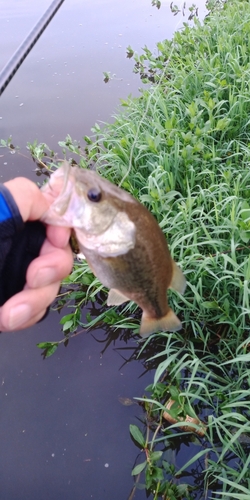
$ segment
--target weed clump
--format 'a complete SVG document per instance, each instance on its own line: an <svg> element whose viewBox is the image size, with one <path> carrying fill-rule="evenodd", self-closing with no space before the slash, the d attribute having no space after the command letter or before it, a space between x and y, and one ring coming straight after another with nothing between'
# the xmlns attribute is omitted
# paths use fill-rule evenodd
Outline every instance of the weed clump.
<svg viewBox="0 0 250 500"><path fill-rule="evenodd" d="M157 219L168 240L173 257L182 267L189 283L183 301L172 294L172 304L178 314L182 314L185 331L206 343L207 335L221 335L223 331L230 338L239 335L238 344L249 331L249 292L250 188L250 67L249 34L250 10L249 1L228 2L219 12L211 12L203 24L196 19L194 27L184 26L182 31L176 32L172 40L159 43L157 58L145 47L143 56L136 56L136 72L139 67L145 78L154 76L155 83L141 93L141 97L121 102L126 111L117 115L114 123L103 130L97 129L97 140L88 147L89 155L95 159L100 173L130 192L149 208Z"/></svg>
<svg viewBox="0 0 250 500"><path fill-rule="evenodd" d="M142 55L135 55L135 71L140 73L147 86L138 98L121 101L124 111L116 115L115 122L102 130L95 128L96 140L88 145L87 162L94 159L100 173L130 192L149 208L157 219L168 240L173 258L180 264L189 283L183 299L174 292L170 295L170 305L182 320L184 329L180 334L160 334L155 336L164 347L154 358L157 366L153 385L148 388L152 396L143 399L147 417L147 430L143 446L146 456L146 461L134 469L134 473L145 471L145 487L154 494L154 498L183 498L185 485L177 493L178 477L191 476L196 485L184 498L202 498L210 493L209 498L248 498L250 489L249 458L247 441L250 431L249 347L250 343L249 329L250 227L250 35L250 3L246 1L231 1L210 12L203 24L195 18L193 28L187 25L171 39L158 43L158 55L154 55L145 47ZM199 440L199 451L179 467L171 467L165 458L174 441L179 439L180 431L175 424L166 428L163 422L164 404L170 399L176 402L174 418L184 419L190 413L206 422L206 436ZM194 474L199 468L200 474L198 480ZM139 430L133 429L133 439Z"/></svg>

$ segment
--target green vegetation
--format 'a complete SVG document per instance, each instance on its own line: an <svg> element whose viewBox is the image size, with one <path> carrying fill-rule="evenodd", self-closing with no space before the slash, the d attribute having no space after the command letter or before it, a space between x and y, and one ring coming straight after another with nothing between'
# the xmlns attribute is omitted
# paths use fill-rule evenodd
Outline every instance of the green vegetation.
<svg viewBox="0 0 250 500"><path fill-rule="evenodd" d="M155 369L154 379L139 402L144 407L144 425L130 427L131 436L140 449L139 459L131 473L138 478L135 487L144 487L151 499L231 499L248 500L250 489L250 333L249 309L250 246L250 1L232 0L225 4L218 2L202 24L195 18L193 28L187 25L170 40L159 43L157 57L146 47L141 55L134 55L135 69L146 84L139 98L121 101L124 111L117 114L115 122L101 130L97 124L93 129L95 140L85 136L86 147L82 147L68 136L61 144L64 152L85 168L94 163L101 174L130 192L154 214L167 238L172 256L184 271L188 283L184 298L169 290L169 303L184 324L181 333L158 333L138 345L138 355L143 357L151 344L156 348L149 362ZM106 294L85 263L77 262L72 274L65 282L65 288L58 302L60 308L71 299L71 313L63 317L64 344L83 327L106 323L119 333L137 334L140 315L133 303L117 309L104 307L93 317L87 316L87 323L81 323L81 307L87 301L106 300ZM29 150L39 162L46 154L46 145L29 144ZM59 343L39 343L45 355L52 355ZM185 430L187 415L193 432ZM185 460L185 447L191 445L191 452ZM134 52L130 46L127 52L131 58ZM175 423L163 416L166 412Z"/></svg>

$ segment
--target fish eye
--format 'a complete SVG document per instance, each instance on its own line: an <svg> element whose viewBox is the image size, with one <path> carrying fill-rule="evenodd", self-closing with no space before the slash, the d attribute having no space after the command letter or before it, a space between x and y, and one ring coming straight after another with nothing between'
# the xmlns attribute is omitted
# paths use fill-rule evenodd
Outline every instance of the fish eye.
<svg viewBox="0 0 250 500"><path fill-rule="evenodd" d="M99 202L101 199L101 195L102 197L101 191L97 188L92 188L88 191L87 195L89 200L93 202Z"/></svg>

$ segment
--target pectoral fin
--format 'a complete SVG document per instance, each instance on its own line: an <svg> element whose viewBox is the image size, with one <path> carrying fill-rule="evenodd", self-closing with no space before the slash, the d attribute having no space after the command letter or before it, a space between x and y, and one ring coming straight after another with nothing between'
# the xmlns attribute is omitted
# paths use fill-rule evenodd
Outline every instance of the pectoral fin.
<svg viewBox="0 0 250 500"><path fill-rule="evenodd" d="M143 311L142 318L140 328L140 335L144 338L155 332L160 330L172 332L180 330L182 328L182 324L178 318L175 314L172 309L169 308L167 314L163 317L159 319L152 318L148 317Z"/></svg>
<svg viewBox="0 0 250 500"><path fill-rule="evenodd" d="M115 289L110 289L109 293L108 294L107 304L108 306L117 305L115 306L120 305L125 302L129 301L130 299L117 290Z"/></svg>
<svg viewBox="0 0 250 500"><path fill-rule="evenodd" d="M184 294L186 286L186 280L184 274L174 261L173 262L173 273L171 282L169 286L169 288L171 288L175 290L181 294Z"/></svg>

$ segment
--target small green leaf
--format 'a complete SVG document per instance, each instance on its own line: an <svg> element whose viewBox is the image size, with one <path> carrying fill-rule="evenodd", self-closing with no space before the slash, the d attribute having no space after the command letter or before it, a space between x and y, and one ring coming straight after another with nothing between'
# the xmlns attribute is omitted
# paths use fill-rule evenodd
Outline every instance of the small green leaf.
<svg viewBox="0 0 250 500"><path fill-rule="evenodd" d="M180 485L176 485L177 490L179 495L182 497L188 493L188 486L190 485L186 484L178 484Z"/></svg>
<svg viewBox="0 0 250 500"><path fill-rule="evenodd" d="M155 385L152 384L148 385L145 389L146 392L152 392L154 388L154 386Z"/></svg>
<svg viewBox="0 0 250 500"><path fill-rule="evenodd" d="M46 349L52 347L54 344L54 342L40 342L42 343L38 343L37 346L38 348L42 349Z"/></svg>
<svg viewBox="0 0 250 500"><path fill-rule="evenodd" d="M64 324L71 320L73 320L71 319L75 316L74 315L73 313L66 315L61 318L60 320L60 324Z"/></svg>
<svg viewBox="0 0 250 500"><path fill-rule="evenodd" d="M163 471L162 469L158 467L154 467L153 470L153 472L152 477L157 481L162 481L164 478Z"/></svg>
<svg viewBox="0 0 250 500"><path fill-rule="evenodd" d="M63 331L65 331L69 329L70 329L73 324L73 322L71 319L70 321L66 321L63 326Z"/></svg>
<svg viewBox="0 0 250 500"><path fill-rule="evenodd" d="M50 357L56 350L59 344L58 342L43 342L38 344L37 343L37 347L44 350L42 354L42 355L44 359Z"/></svg>
<svg viewBox="0 0 250 500"><path fill-rule="evenodd" d="M130 432L134 440L138 443L144 448L145 446L145 440L143 435L139 428L135 425L130 424L132 425L129 426Z"/></svg>
<svg viewBox="0 0 250 500"><path fill-rule="evenodd" d="M170 385L169 390L171 397L174 401L178 401L179 399L179 394L180 394L177 388L173 386L171 386Z"/></svg>
<svg viewBox="0 0 250 500"><path fill-rule="evenodd" d="M46 349L44 354L45 358L47 358L54 354L55 351L57 350L58 344L55 344L50 347Z"/></svg>
<svg viewBox="0 0 250 500"><path fill-rule="evenodd" d="M85 142L89 145L91 145L93 142L90 138L89 136L85 135L84 138Z"/></svg>
<svg viewBox="0 0 250 500"><path fill-rule="evenodd" d="M135 469L133 469L131 474L134 476L139 474L139 473L143 471L147 464L147 461L142 462L144 463L138 464L138 465L133 468Z"/></svg>
<svg viewBox="0 0 250 500"><path fill-rule="evenodd" d="M245 231L241 230L239 234L240 234L240 236L241 240L245 243L249 243L248 242L250 238L250 231Z"/></svg>
<svg viewBox="0 0 250 500"><path fill-rule="evenodd" d="M217 309L219 308L217 303L214 301L204 301L202 304L203 307L207 309Z"/></svg>
<svg viewBox="0 0 250 500"><path fill-rule="evenodd" d="M229 124L231 120L230 119L225 117L226 118L219 119L217 123L216 128L218 130L224 130Z"/></svg>
<svg viewBox="0 0 250 500"><path fill-rule="evenodd" d="M152 461L154 461L155 462L160 459L163 453L162 451L154 451L156 452L152 452L150 455L151 462Z"/></svg>
<svg viewBox="0 0 250 500"><path fill-rule="evenodd" d="M150 489L153 483L154 479L152 475L151 469L148 467L147 466L145 473L145 477L146 489Z"/></svg>

